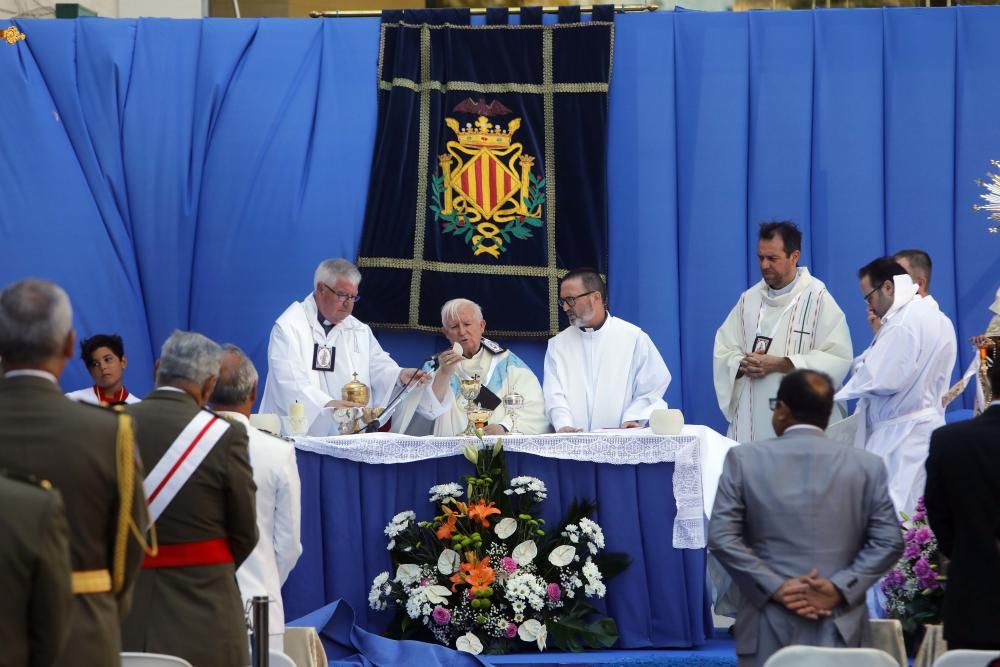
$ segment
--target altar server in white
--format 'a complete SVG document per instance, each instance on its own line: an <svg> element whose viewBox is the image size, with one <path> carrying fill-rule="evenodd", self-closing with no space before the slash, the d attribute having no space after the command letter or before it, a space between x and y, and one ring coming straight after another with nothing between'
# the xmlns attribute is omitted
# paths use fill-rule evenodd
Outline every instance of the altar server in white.
<svg viewBox="0 0 1000 667"><path fill-rule="evenodd" d="M94 385L65 394L68 398L87 403L104 405L115 404L131 404L141 401L138 397L128 391L123 384L123 377L127 364L122 338L114 334L97 334L81 342L81 358L94 381Z"/></svg>
<svg viewBox="0 0 1000 667"><path fill-rule="evenodd" d="M558 300L571 325L549 340L544 365L544 397L549 421L558 432L591 431L604 428L635 428L644 425L653 410L668 407L663 397L671 378L668 368L648 335L635 325L613 316L607 311L607 293L603 278L593 269L575 269L567 274L560 283Z"/></svg>
<svg viewBox="0 0 1000 667"><path fill-rule="evenodd" d="M891 498L897 511L912 512L923 490L926 476L924 466L932 431L945 424L942 399L948 389L956 356L955 330L934 303L917 295L918 288L904 269L891 256L873 260L859 271L860 288L868 306L880 320L880 328L870 346L854 360L852 377L836 395L838 401L858 399L855 415L857 432L854 444L883 457L888 469Z"/></svg>
<svg viewBox="0 0 1000 667"><path fill-rule="evenodd" d="M283 651L284 618L281 588L302 552L300 537L300 483L293 444L272 436L250 425L249 418L257 396L258 374L249 358L236 345L226 344L218 381L211 396L212 407L221 416L230 421L242 424L248 435L250 461L256 486L256 515L259 539L253 551L237 570L236 576L245 608L255 595L270 598L268 631L271 650Z"/></svg>
<svg viewBox="0 0 1000 667"><path fill-rule="evenodd" d="M351 315L357 301L361 275L353 264L343 259L327 259L314 271L314 291L299 302L292 303L278 318L272 330L268 347L268 371L260 412L288 416L291 403L298 401L303 404L307 420L310 424L325 407L352 407L356 404L341 400L343 386L356 377L371 389L369 405L385 407L398 383L407 383L415 373L423 374L412 368L401 369L381 347L369 327Z"/></svg>
<svg viewBox="0 0 1000 667"><path fill-rule="evenodd" d="M762 280L743 293L716 334L713 361L714 381L718 403L729 424L727 437L742 442L774 437L769 400L774 397L783 377L794 369L811 369L830 375L838 388L849 371L853 353L849 329L844 314L823 282L812 276L807 268L796 266L800 256L802 233L793 222L780 221L761 224L759 229L758 256ZM843 418L843 410L838 408L831 419L837 421Z"/></svg>
<svg viewBox="0 0 1000 667"><path fill-rule="evenodd" d="M544 399L541 386L532 370L516 355L496 342L483 336L486 326L480 305L467 299L459 298L444 303L441 313L444 336L454 345L458 345L461 350L453 349L439 354L441 366L430 387L425 392L425 399L432 404L430 408L436 416L433 432L434 436L453 436L465 429L468 421L459 391L459 376L479 375L482 386L478 403L494 411L483 433L490 435L498 435L512 431L514 424L503 402L506 396L516 393L523 397L523 406L515 412L517 432L527 434L545 433L550 430L545 414Z"/></svg>

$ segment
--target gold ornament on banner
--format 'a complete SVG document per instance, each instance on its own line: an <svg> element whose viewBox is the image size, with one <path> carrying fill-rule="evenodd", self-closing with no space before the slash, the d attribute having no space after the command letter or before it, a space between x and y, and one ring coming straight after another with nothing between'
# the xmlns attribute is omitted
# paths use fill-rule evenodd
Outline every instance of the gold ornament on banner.
<svg viewBox="0 0 1000 667"><path fill-rule="evenodd" d="M3 39L9 44L13 46L16 42L25 40L26 38L25 34L19 31L20 30L16 27L12 25L3 30L2 35Z"/></svg>
<svg viewBox="0 0 1000 667"><path fill-rule="evenodd" d="M977 179L976 184L981 187L985 188L986 192L979 195L981 199L985 200L987 203L983 205L973 205L974 211L988 211L990 220L996 222L1000 222L1000 175L987 172L988 181ZM989 227L989 233L994 234L1000 233L1000 227L995 224ZM1000 161L996 160L991 160L991 164L995 167L1000 168Z"/></svg>

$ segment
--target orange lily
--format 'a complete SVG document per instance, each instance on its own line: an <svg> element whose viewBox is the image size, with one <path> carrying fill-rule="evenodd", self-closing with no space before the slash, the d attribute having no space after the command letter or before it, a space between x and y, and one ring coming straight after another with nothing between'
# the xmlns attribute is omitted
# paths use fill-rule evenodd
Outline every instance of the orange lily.
<svg viewBox="0 0 1000 667"><path fill-rule="evenodd" d="M458 515L447 507L442 508L447 516L446 522L439 527L436 532L438 539L445 540L450 539L454 533Z"/></svg>
<svg viewBox="0 0 1000 667"><path fill-rule="evenodd" d="M460 571L452 575L450 579L453 583L451 589L454 593L458 585L469 585L473 593L487 589L495 580L495 570L490 567L490 557L488 556L477 562L473 554L468 554L469 561L461 565Z"/></svg>
<svg viewBox="0 0 1000 667"><path fill-rule="evenodd" d="M468 507L468 516L472 521L479 520L482 526L488 528L489 524L488 517L495 514L501 514L500 509L494 507L494 501L487 504L481 499L477 503Z"/></svg>

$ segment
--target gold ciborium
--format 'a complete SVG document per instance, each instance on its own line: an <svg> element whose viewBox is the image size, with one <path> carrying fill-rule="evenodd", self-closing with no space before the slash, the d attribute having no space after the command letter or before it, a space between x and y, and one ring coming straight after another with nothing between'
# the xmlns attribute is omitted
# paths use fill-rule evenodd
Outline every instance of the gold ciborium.
<svg viewBox="0 0 1000 667"><path fill-rule="evenodd" d="M482 409L475 401L478 397L481 390L481 383L479 375L472 375L470 378L459 378L459 387L460 393L465 402L465 411L467 416L468 422L466 429L462 433L462 435L475 436L476 422L473 418L473 412ZM489 415L484 418L488 421Z"/></svg>
<svg viewBox="0 0 1000 667"><path fill-rule="evenodd" d="M370 398L370 392L369 387L358 379L358 375L355 371L353 374L353 380L345 384L342 389L342 400L353 402L366 407ZM344 429L349 433L357 433L369 420L365 415L364 410L370 410L370 408L364 407L354 412L354 420L349 423L349 427Z"/></svg>

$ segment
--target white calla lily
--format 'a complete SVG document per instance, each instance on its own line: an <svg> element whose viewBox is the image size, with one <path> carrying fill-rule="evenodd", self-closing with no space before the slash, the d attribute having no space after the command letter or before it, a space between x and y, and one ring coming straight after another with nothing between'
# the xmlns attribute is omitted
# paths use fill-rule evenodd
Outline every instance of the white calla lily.
<svg viewBox="0 0 1000 667"><path fill-rule="evenodd" d="M512 552L512 557L521 567L531 563L537 555L537 547L533 540L527 540L517 545Z"/></svg>
<svg viewBox="0 0 1000 667"><path fill-rule="evenodd" d="M503 518L494 528L496 535L501 539L506 539L516 531L517 527L517 522L514 518Z"/></svg>
<svg viewBox="0 0 1000 667"><path fill-rule="evenodd" d="M405 585L411 584L419 580L421 575L420 566L415 564L403 564L398 567L395 578L395 581L403 583Z"/></svg>
<svg viewBox="0 0 1000 667"><path fill-rule="evenodd" d="M474 634L469 632L464 635L456 639L456 649L465 652L475 655L482 653L483 645L480 639Z"/></svg>
<svg viewBox="0 0 1000 667"><path fill-rule="evenodd" d="M455 551L451 549L444 549L440 555L438 560L437 567L438 571L443 575L448 576L459 570L461 561L460 555Z"/></svg>
<svg viewBox="0 0 1000 667"><path fill-rule="evenodd" d="M452 593L447 587L439 585L432 585L424 588L424 593L430 603L435 604L448 604L448 598Z"/></svg>
<svg viewBox="0 0 1000 667"><path fill-rule="evenodd" d="M522 623L518 628L518 636L522 641L529 642L535 641L540 651L544 651L546 647L547 631L546 626L535 619L530 619Z"/></svg>
<svg viewBox="0 0 1000 667"><path fill-rule="evenodd" d="M564 567L572 562L576 554L576 547L569 545L560 545L551 551L548 557L549 562L557 567Z"/></svg>

